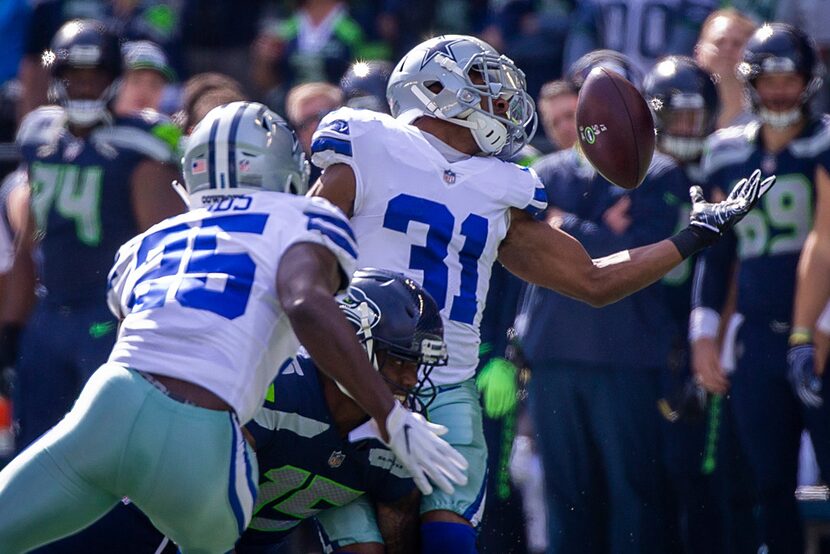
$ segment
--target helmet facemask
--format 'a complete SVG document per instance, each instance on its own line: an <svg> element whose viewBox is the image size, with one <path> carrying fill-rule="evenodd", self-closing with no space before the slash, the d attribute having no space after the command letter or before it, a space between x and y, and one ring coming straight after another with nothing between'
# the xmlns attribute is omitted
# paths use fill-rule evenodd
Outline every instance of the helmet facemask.
<svg viewBox="0 0 830 554"><path fill-rule="evenodd" d="M469 129L482 153L508 159L513 156L531 140L536 130L537 120L534 102L527 92L525 74L507 57L499 54L491 47L479 39L458 35L446 35L423 43L406 55L390 77L387 95L393 116L403 118L405 114L426 115L447 121Z"/></svg>
<svg viewBox="0 0 830 554"><path fill-rule="evenodd" d="M384 340L374 334L373 329L378 320L377 312L365 300L356 306L340 306L349 321L358 327L357 334L359 341L366 351L371 363L387 384L395 397L407 408L423 414L435 398L437 392L430 378L433 367L446 365L448 357L445 343L441 337L432 334L416 332L411 346L406 348ZM399 383L386 374L385 367L391 357L403 362L417 364L416 372L417 380L414 386L407 387ZM339 389L350 398L354 398L340 383L336 382ZM427 389L431 390L429 396L425 399L421 392Z"/></svg>

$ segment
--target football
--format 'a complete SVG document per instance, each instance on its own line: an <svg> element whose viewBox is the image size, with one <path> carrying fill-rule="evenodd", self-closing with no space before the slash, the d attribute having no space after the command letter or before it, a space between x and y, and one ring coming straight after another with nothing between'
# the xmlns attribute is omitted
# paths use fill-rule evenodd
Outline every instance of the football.
<svg viewBox="0 0 830 554"><path fill-rule="evenodd" d="M609 181L625 189L634 189L642 183L652 159L655 143L655 135L653 119L645 99L631 83L613 70L597 67L590 72L579 92L576 116L579 145L592 166Z"/></svg>

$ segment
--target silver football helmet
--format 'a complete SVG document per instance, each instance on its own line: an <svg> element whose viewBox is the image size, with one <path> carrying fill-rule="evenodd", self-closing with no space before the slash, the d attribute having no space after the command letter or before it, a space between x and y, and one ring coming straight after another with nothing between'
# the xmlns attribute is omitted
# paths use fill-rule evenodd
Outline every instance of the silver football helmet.
<svg viewBox="0 0 830 554"><path fill-rule="evenodd" d="M186 141L182 163L185 187L193 206L200 206L211 202L204 196L211 195L218 197L245 193L255 189L291 193L302 195L308 190L309 165L295 134L283 119L260 103L239 101L214 108L200 121Z"/></svg>
<svg viewBox="0 0 830 554"><path fill-rule="evenodd" d="M398 63L389 80L387 88L387 98L393 116L411 120L420 115L427 115L469 128L482 152L502 158L510 158L530 141L535 133L537 124L535 105L527 90L525 75L511 60L480 39L463 35L444 35L427 40L414 48ZM506 112L498 114L494 104L499 100L506 101Z"/></svg>

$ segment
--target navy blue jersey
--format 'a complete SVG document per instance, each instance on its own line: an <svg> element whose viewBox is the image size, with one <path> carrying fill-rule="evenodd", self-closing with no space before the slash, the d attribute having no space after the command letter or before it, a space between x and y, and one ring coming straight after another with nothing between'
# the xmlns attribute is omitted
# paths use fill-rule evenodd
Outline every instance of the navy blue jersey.
<svg viewBox="0 0 830 554"><path fill-rule="evenodd" d="M339 434L325 400L317 368L309 358L300 356L282 369L267 397L263 408L246 427L256 440L256 450L259 469L259 492L251 524L241 539L241 544L274 544L280 542L301 520L311 517L324 509L345 505L366 492L379 502L391 502L411 493L415 486L408 473L395 459L393 454L379 440L369 439L351 443Z"/></svg>
<svg viewBox="0 0 830 554"><path fill-rule="evenodd" d="M663 287L656 284L613 304L599 309L541 287L528 286L517 322L525 353L529 361L556 360L589 364L649 367L661 367L665 364L673 327L665 304ZM677 207L668 205L673 190L688 189L688 181L682 170L667 156L656 154L646 179L638 189L628 191L612 185L598 176L573 149L552 154L533 166L546 187L549 203L569 213L561 228L577 238L594 259L623 250L645 245L666 238L677 225ZM625 195L632 199L628 212L632 222L625 232L616 235L602 220L603 212Z"/></svg>
<svg viewBox="0 0 830 554"><path fill-rule="evenodd" d="M830 116L809 121L801 134L778 154L765 152L760 133L760 124L756 122L719 131L712 139L703 160L703 166L709 183L728 191L739 180L759 167L765 175L777 174L776 183L749 214L735 226L735 237L729 255L738 260L737 287L738 291L737 310L747 317L785 322L790 321L795 287L797 264L804 241L813 225L815 201L815 174L818 167L830 168ZM725 279L705 278L705 267L701 278L700 305L718 310L716 299L724 297L723 289L728 285ZM731 265L725 263L723 250L731 244L727 243L707 255L705 259L718 255L718 263L710 265L721 268Z"/></svg>
<svg viewBox="0 0 830 554"><path fill-rule="evenodd" d="M687 332L689 314L691 309L692 279L696 256L688 258L665 275L660 282L664 288L667 306L676 325L678 333L685 339ZM694 184L702 187L707 201L713 201L711 189L703 180L699 164L683 164L683 169L687 179L685 180L679 178L667 180L664 198L667 208L675 210L677 221L675 233L688 226L690 220L691 202L688 189Z"/></svg>
<svg viewBox="0 0 830 554"><path fill-rule="evenodd" d="M42 280L52 302L67 305L78 305L101 301L105 297L108 272L118 247L138 232L131 201L131 176L137 165L147 159L173 163L177 132L170 122L154 112L142 112L141 117L117 118L110 124L96 127L86 139L76 138L67 130L64 109L54 106L40 107L28 115L21 125L17 140L28 172L32 192L31 206L40 231L43 260Z"/></svg>

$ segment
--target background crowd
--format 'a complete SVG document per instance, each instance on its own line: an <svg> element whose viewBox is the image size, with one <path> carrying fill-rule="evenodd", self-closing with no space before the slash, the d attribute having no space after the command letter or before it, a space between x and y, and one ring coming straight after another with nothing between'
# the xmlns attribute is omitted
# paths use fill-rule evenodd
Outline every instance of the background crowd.
<svg viewBox="0 0 830 554"><path fill-rule="evenodd" d="M12 173L20 162L15 136L23 116L50 101L50 73L43 57L60 25L74 18L93 18L108 23L121 36L124 67L113 111L127 116L149 108L167 116L185 133L213 106L240 99L260 100L288 120L308 155L316 126L327 113L343 105L386 111L384 84L396 61L423 38L444 33L476 35L515 61L525 73L540 116L539 132L517 161L535 168L549 191L548 219L579 238L594 257L643 244L672 233L688 200L669 172L653 168L647 181L660 182L659 206L646 197L611 187L587 167L574 149L578 134L574 116L585 56L600 49L632 82L655 94L655 63L669 55L687 56L713 78L717 91L707 132L753 121L754 115L746 82L737 76L747 41L764 21L788 22L811 36L822 61L830 61L830 4L816 0L739 0L726 6L712 0L455 0L404 2L397 0L338 1L198 0L4 0L0 12L0 178ZM726 387L701 368L708 344L690 347L687 338L694 260L689 260L662 282L610 307L597 309L531 286L524 291L516 278L496 266L482 325L481 365L478 380L483 399L489 454L488 499L478 543L481 552L753 552L793 543L769 530L795 516L795 474L765 488L763 472L783 469L753 464L753 433L777 435L758 414L754 430L731 412L751 413L744 400L733 407ZM813 533L830 515L807 432L795 447L788 434L766 454L775 459L780 448L799 458L801 524L808 530L805 548L817 553L822 543ZM9 399L0 398L0 458L15 451L13 412ZM660 538L661 551L621 535L631 525ZM830 103L827 83L810 98L812 113L825 112ZM774 399L759 394L751 398L756 411L784 411ZM689 177L716 198L729 183L708 183ZM697 157L677 160L690 177L700 170ZM45 422L16 442L18 449L54 422ZM805 134L808 142L823 156L823 134ZM14 372L5 370L3 390L9 398ZM292 546L302 552L312 547L301 538ZM728 299L711 306L727 314ZM15 358L3 354L3 364L11 366ZM665 217L655 218L654 210L666 209ZM801 438L801 419L793 425Z"/></svg>

